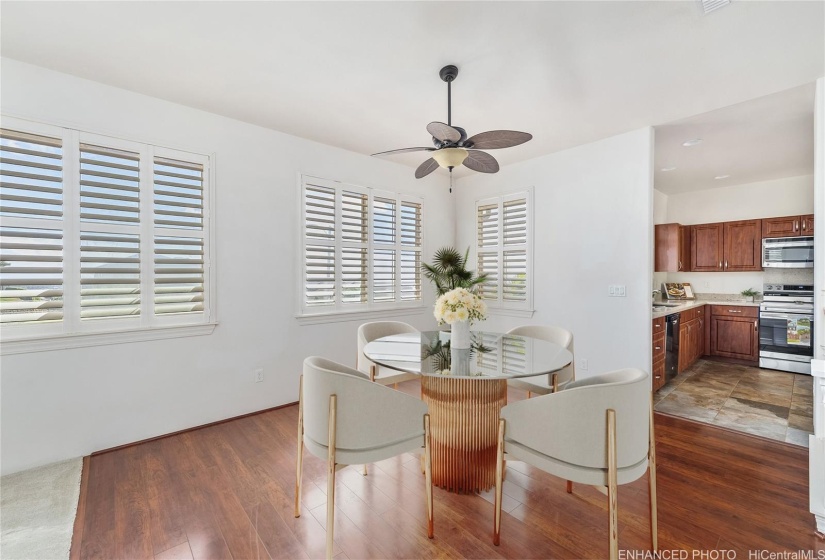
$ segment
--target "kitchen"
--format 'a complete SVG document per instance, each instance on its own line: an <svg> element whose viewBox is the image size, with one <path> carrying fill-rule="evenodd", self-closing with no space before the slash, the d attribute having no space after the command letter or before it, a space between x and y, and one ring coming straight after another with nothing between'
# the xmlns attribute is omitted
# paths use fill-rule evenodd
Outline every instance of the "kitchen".
<svg viewBox="0 0 825 560"><path fill-rule="evenodd" d="M654 190L655 233L652 322L652 353L654 402L657 411L806 447L813 428L811 364L814 346L813 284L814 194L814 88L811 84L713 111L656 128Z"/></svg>

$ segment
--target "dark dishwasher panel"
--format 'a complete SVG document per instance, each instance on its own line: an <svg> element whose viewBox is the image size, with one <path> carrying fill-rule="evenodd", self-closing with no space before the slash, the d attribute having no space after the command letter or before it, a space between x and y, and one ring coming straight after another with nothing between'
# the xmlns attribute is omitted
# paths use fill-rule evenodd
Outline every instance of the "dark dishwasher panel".
<svg viewBox="0 0 825 560"><path fill-rule="evenodd" d="M665 371L665 381L669 382L677 375L678 371L679 341L680 315L677 313L666 316L665 320L666 326L666 348Z"/></svg>

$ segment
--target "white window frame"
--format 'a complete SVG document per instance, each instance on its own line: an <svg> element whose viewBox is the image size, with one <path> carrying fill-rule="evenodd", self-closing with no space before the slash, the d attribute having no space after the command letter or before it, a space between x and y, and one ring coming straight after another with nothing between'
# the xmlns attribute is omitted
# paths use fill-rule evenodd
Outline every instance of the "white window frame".
<svg viewBox="0 0 825 560"><path fill-rule="evenodd" d="M20 219L6 216L0 218L4 226L52 229L62 221L63 241L63 321L43 323L4 324L0 329L0 355L13 354L210 334L217 324L215 293L214 240L213 213L210 205L214 197L213 164L214 156L190 151L168 148L77 128L24 119L2 114L2 128L62 139L63 148L63 220ZM80 231L98 231L138 234L140 239L141 311L139 316L80 319ZM80 221L79 149L81 142L140 153L140 222L137 229L115 224L101 224ZM202 314L160 316L154 315L154 236L160 233L182 237L202 237L204 245L204 310ZM203 164L203 227L198 234L191 230L154 228L154 193L153 168L155 156Z"/></svg>
<svg viewBox="0 0 825 560"><path fill-rule="evenodd" d="M421 298L417 300L401 300L401 251L419 251L423 263L425 240L423 219L425 206L424 199L418 195L411 195L375 188L359 186L308 174L298 174L298 233L296 277L297 305L295 316L301 324L312 324L372 317L391 317L402 311L409 313L421 313L424 308L424 279L421 275ZM342 240L338 233L342 215L340 191L365 194L367 198L368 239L366 245L369 270L367 285L367 301L362 303L346 303L341 300L341 256L343 247L359 247L362 243ZM333 305L315 306L306 306L306 270L305 247L309 245L326 245L335 247L335 301ZM335 190L335 238L332 242L307 238L305 234L305 214L304 203L306 182ZM373 253L375 249L395 250L395 295L393 301L374 301L374 284ZM374 243L373 215L375 197L393 200L396 206L395 243ZM401 244L401 207L402 203L415 203L420 205L422 218L421 231L421 244L417 247Z"/></svg>
<svg viewBox="0 0 825 560"><path fill-rule="evenodd" d="M534 190L532 186L527 189L502 195L475 200L473 217L474 223L473 227L474 237L473 246L475 250L476 270L478 270L480 253L497 252L498 280L498 293L496 299L485 299L490 312L495 315L502 315L531 318L534 313L533 301L534 287L534 195ZM504 259L503 255L507 248L503 245L504 223L504 204L508 202L522 199L526 200L527 210L527 241L526 245L527 281L526 300L522 302L505 301L502 296L504 277L503 273ZM478 212L479 206L497 205L499 218L498 241L496 246L480 247L478 241Z"/></svg>

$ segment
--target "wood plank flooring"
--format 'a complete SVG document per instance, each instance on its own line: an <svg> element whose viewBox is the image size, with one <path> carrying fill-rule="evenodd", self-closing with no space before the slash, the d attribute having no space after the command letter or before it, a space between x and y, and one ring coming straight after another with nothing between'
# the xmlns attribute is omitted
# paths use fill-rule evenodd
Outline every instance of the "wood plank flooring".
<svg viewBox="0 0 825 560"><path fill-rule="evenodd" d="M94 559L212 559L323 558L325 550L325 462L305 453L302 517L292 516L296 441L297 406L292 406L94 456L90 459L85 505L71 558ZM435 540L426 539L423 481L417 456L409 454L369 466L368 477L360 475L360 468L350 467L338 472L335 550L336 558L605 558L608 554L606 497L593 488L576 485L572 495L565 493L565 482L519 462L507 462L501 547L492 546L492 491L484 495L456 495L435 488ZM825 550L825 542L815 537L813 519L808 510L808 463L805 449L657 413L657 431L660 549L734 549L740 558L748 559L748 550ZM645 478L619 488L619 548L643 552L649 545L648 483ZM419 387L415 381L403 384L402 389L416 395ZM524 398L516 391L510 399Z"/></svg>

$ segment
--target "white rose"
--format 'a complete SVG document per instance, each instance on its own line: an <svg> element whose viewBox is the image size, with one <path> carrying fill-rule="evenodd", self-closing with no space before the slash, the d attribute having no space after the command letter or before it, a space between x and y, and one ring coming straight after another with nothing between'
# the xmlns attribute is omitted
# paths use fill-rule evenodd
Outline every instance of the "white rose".
<svg viewBox="0 0 825 560"><path fill-rule="evenodd" d="M458 310L457 309L456 315L458 320L461 321L465 321L469 319L469 313L466 309L462 308Z"/></svg>
<svg viewBox="0 0 825 560"><path fill-rule="evenodd" d="M457 316L455 311L447 311L444 316L444 321L448 323L448 324L452 324L456 321L457 317Z"/></svg>

